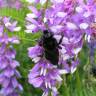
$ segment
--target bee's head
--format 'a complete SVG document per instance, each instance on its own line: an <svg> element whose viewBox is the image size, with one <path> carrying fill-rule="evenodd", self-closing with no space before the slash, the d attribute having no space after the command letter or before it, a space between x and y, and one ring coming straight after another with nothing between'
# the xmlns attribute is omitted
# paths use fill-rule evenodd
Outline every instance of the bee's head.
<svg viewBox="0 0 96 96"><path fill-rule="evenodd" d="M45 38L49 38L53 36L52 32L47 31L49 30L45 30L43 31L43 35Z"/></svg>

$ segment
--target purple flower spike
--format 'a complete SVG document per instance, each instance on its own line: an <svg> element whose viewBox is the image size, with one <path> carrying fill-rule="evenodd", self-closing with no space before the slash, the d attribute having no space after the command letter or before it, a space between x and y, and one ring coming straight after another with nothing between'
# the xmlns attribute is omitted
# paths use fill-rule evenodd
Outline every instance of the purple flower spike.
<svg viewBox="0 0 96 96"><path fill-rule="evenodd" d="M30 0L33 2L28 2L30 3L34 3L32 4L33 6L28 7L31 12L26 15L26 28L25 32L30 33L42 32L42 34L41 41L37 43L37 45L33 47L28 48L28 55L32 60L35 64L35 65L30 72L28 76L29 80L29 83L33 85L33 86L37 88L37 87L41 88L44 92L42 96L48 96L51 90L52 96L59 96L58 94L57 85L61 85L62 83L62 75L65 74L69 74L69 73L73 74L76 70L79 63L78 56L79 53L82 49L82 47L85 41L89 41L87 42L90 43L92 42L92 38L95 38L96 36L96 4L95 0L87 0L85 3L84 0ZM38 3L41 4L41 8L37 8L35 7ZM50 5L50 6L48 5L49 3Z"/></svg>
<svg viewBox="0 0 96 96"><path fill-rule="evenodd" d="M4 17L3 20L4 23L6 28L10 31L12 32L15 31L20 31L21 27L17 27L16 24L17 26L17 21L11 22L10 23L10 18Z"/></svg>
<svg viewBox="0 0 96 96"><path fill-rule="evenodd" d="M49 61L43 56L44 50L41 46L37 45L36 46L28 48L28 54L29 56L36 64L30 72L28 76L29 80L29 83L33 85L33 86L37 88L40 87L44 92L43 95L45 96L44 94L48 94L49 91L52 90L52 94L54 94L53 96L57 96L58 95L54 95L59 93L58 92L56 86L59 85L57 86L61 85L63 79L61 77L62 74L71 73L73 73L74 70L75 72L77 64L75 64L74 60L71 67L70 65L71 69L64 67L65 68L59 69L58 70L57 66L54 66L54 65L49 62L51 61ZM64 63L63 63L65 67L66 64Z"/></svg>
<svg viewBox="0 0 96 96"><path fill-rule="evenodd" d="M42 60L38 62L33 68L30 72L28 76L29 80L29 83L33 85L34 87L39 88L37 87L43 88L41 89L45 92L43 94L48 94L49 91L52 90L52 94L56 94L58 94L58 92L56 86L57 84L59 86L61 84L62 80L61 75L63 71L56 68L51 64L46 61ZM54 88L56 91L55 93L54 92ZM46 92L47 89L47 93ZM52 95L54 96L56 95Z"/></svg>
<svg viewBox="0 0 96 96"><path fill-rule="evenodd" d="M15 60L16 55L16 51L15 50L12 46L12 44L18 44L19 42L18 38L16 37L9 37L7 33L7 32L4 31L5 26L7 30L11 30L12 31L17 28L16 26L17 22L16 22L12 24L10 23L10 19L6 17L5 17L1 19L0 20L0 24L3 24L1 25L0 26L0 83L1 87L0 94L2 94L4 96L19 96L19 94L23 89L22 87L17 80L17 78L20 78L21 77L19 73L16 68L21 65L19 63L19 62ZM4 23L1 23L2 22Z"/></svg>

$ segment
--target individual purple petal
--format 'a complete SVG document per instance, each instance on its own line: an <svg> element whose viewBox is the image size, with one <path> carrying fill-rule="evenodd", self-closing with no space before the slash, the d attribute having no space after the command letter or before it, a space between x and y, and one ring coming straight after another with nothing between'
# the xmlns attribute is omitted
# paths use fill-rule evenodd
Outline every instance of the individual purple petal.
<svg viewBox="0 0 96 96"><path fill-rule="evenodd" d="M0 38L3 34L3 26L0 26Z"/></svg>
<svg viewBox="0 0 96 96"><path fill-rule="evenodd" d="M6 77L3 77L2 86L5 88L7 88L10 83L10 79Z"/></svg>
<svg viewBox="0 0 96 96"><path fill-rule="evenodd" d="M12 62L10 62L10 65L13 69L17 67L18 66L20 66L19 62L15 60L12 60Z"/></svg>
<svg viewBox="0 0 96 96"><path fill-rule="evenodd" d="M12 82L13 88L16 88L18 86L18 82L17 82L16 78L12 78Z"/></svg>
<svg viewBox="0 0 96 96"><path fill-rule="evenodd" d="M40 46L36 45L36 46L28 48L28 54L30 58L33 58L38 56L42 54L42 50L43 50Z"/></svg>
<svg viewBox="0 0 96 96"><path fill-rule="evenodd" d="M43 81L42 77L38 77L34 78L31 78L33 79L29 78L29 82L31 85L32 83L34 87L40 87L42 85Z"/></svg>
<svg viewBox="0 0 96 96"><path fill-rule="evenodd" d="M14 74L14 70L13 70L10 68L6 68L6 69L3 74L7 77L9 78L13 76Z"/></svg>
<svg viewBox="0 0 96 96"><path fill-rule="evenodd" d="M28 7L34 14L38 15L38 10L34 7L30 6Z"/></svg>

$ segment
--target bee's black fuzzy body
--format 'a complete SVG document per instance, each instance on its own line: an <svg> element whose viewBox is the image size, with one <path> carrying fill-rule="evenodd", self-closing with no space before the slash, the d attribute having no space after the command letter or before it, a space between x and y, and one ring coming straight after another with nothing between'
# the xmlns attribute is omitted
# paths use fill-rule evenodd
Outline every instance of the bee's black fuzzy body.
<svg viewBox="0 0 96 96"><path fill-rule="evenodd" d="M43 46L44 50L44 54L46 59L50 61L53 65L57 65L58 67L59 56L58 43L56 39L54 38L52 33L47 30L44 31L39 43L40 46Z"/></svg>

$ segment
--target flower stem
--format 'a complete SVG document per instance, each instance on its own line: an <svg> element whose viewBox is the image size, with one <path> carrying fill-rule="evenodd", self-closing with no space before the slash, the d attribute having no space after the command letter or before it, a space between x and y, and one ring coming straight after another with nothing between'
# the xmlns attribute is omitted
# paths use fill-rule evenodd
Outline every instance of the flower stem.
<svg viewBox="0 0 96 96"><path fill-rule="evenodd" d="M66 80L66 76L64 74L63 77L63 83L65 88L63 89L66 89L65 93L66 91L65 95L66 94L65 96L70 96L69 92L69 88L68 88Z"/></svg>

